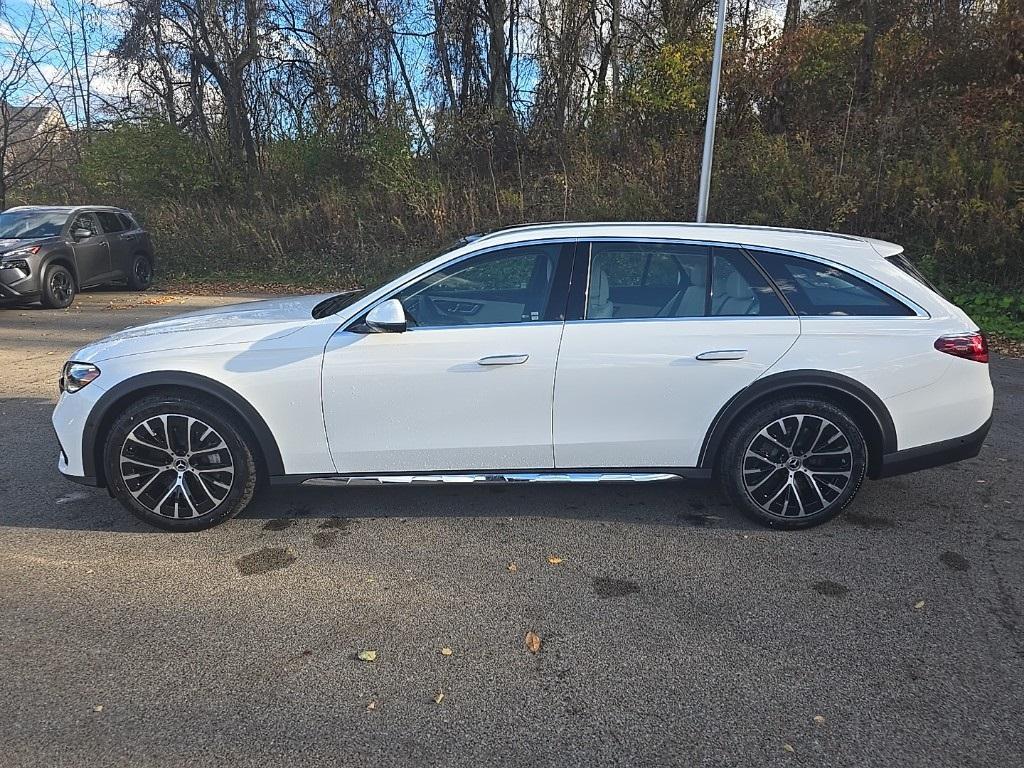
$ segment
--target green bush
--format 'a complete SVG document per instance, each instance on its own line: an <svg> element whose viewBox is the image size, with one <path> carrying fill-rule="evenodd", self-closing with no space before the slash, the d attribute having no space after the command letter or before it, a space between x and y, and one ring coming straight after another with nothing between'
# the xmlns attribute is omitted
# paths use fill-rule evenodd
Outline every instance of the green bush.
<svg viewBox="0 0 1024 768"><path fill-rule="evenodd" d="M88 195L134 207L151 201L165 199L188 199L207 194L214 189L214 174L207 154L198 144L173 126L156 121L141 123L121 123L92 135L84 145L78 171L79 178Z"/></svg>

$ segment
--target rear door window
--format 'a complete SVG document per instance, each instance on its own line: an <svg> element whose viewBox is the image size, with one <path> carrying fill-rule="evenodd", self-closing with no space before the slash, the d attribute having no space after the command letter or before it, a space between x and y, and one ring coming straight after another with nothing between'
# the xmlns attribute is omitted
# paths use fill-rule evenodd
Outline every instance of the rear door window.
<svg viewBox="0 0 1024 768"><path fill-rule="evenodd" d="M99 219L104 232L109 234L122 231L126 228L116 213L109 211L99 211L95 213Z"/></svg>
<svg viewBox="0 0 1024 768"><path fill-rule="evenodd" d="M753 256L767 273L798 314L804 316L911 316L915 313L896 298L843 270L812 260L766 251L754 251Z"/></svg>
<svg viewBox="0 0 1024 768"><path fill-rule="evenodd" d="M705 314L709 255L707 247L684 244L629 242L594 242L592 246L585 315L585 319L701 317Z"/></svg>

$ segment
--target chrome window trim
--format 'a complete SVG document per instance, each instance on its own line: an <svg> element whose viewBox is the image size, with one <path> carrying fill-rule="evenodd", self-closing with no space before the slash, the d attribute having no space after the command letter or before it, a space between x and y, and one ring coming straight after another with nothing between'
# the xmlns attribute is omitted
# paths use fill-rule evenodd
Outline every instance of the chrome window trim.
<svg viewBox="0 0 1024 768"><path fill-rule="evenodd" d="M800 320L802 316L794 315L772 315L768 316L752 315L728 315L706 316L664 317L609 318L600 318L567 320L566 324L593 323L659 322L730 321L742 320L751 321L761 321L772 322ZM849 315L842 319L848 319Z"/></svg>
<svg viewBox="0 0 1024 768"><path fill-rule="evenodd" d="M576 238L589 243L596 242L641 242L697 245L709 247L716 247L736 248L753 259L755 264L761 268L752 252L759 250L813 261L849 274L871 285L912 310L915 318L930 319L931 315L915 301L859 270L818 255L766 246L730 242L672 238L645 237L627 238L608 236L598 237ZM794 316L811 318L828 317L845 319L886 317L893 318L910 316L888 315L796 315ZM782 317L781 315L748 315L746 316L724 316L725 319ZM587 285L587 298L589 298L590 264L591 252L588 248ZM624 320L641 320L653 318L620 318ZM688 319L708 319L706 318L662 318L679 320ZM591 322L585 316L582 321ZM775 287L775 281L771 279L771 284Z"/></svg>
<svg viewBox="0 0 1024 768"><path fill-rule="evenodd" d="M532 327L558 325L562 325L564 321L540 320L536 321L527 321L503 323L467 324L420 327L410 325L404 333L420 332L420 333L437 330L462 329L481 329L501 327Z"/></svg>

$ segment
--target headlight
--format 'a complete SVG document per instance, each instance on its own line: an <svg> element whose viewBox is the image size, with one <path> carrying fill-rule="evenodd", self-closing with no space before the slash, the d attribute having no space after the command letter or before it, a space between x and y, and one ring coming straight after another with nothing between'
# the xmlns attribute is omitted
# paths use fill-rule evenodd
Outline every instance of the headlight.
<svg viewBox="0 0 1024 768"><path fill-rule="evenodd" d="M60 391L71 393L78 391L97 378L100 374L100 369L93 364L72 361L68 361L64 366L60 382Z"/></svg>
<svg viewBox="0 0 1024 768"><path fill-rule="evenodd" d="M28 267L26 260L27 257L37 254L41 248L40 246L28 246L8 251L0 256L0 269L13 268L27 269Z"/></svg>

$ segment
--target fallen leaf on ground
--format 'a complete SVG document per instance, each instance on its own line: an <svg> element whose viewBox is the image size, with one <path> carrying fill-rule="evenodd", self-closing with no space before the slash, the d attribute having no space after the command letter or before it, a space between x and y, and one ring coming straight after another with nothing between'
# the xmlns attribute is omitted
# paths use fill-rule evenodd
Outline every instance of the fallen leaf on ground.
<svg viewBox="0 0 1024 768"><path fill-rule="evenodd" d="M795 753L795 750L793 746L788 743L784 743L782 749L787 752L791 753Z"/></svg>
<svg viewBox="0 0 1024 768"><path fill-rule="evenodd" d="M371 662L375 661L378 653L374 650L363 650L358 653L357 656L358 659L365 662Z"/></svg>
<svg viewBox="0 0 1024 768"><path fill-rule="evenodd" d="M813 717L813 721L817 724L820 725L825 723L826 719L823 715L818 714Z"/></svg>
<svg viewBox="0 0 1024 768"><path fill-rule="evenodd" d="M507 570L510 572L514 573L518 571L518 568L515 562L509 562L507 566Z"/></svg>
<svg viewBox="0 0 1024 768"><path fill-rule="evenodd" d="M531 653L536 654L538 653L541 647L541 637L531 630L525 635L525 646Z"/></svg>
<svg viewBox="0 0 1024 768"><path fill-rule="evenodd" d="M443 700L445 695L443 691L440 688L434 698L435 703L440 704Z"/></svg>
<svg viewBox="0 0 1024 768"><path fill-rule="evenodd" d="M925 605L925 601L923 600L919 600L921 601L916 602L914 606L915 609L922 609Z"/></svg>
<svg viewBox="0 0 1024 768"><path fill-rule="evenodd" d="M441 648L440 653L444 656L453 656L453 650L449 647L445 647Z"/></svg>
<svg viewBox="0 0 1024 768"><path fill-rule="evenodd" d="M563 563L563 559L555 555L548 555L547 560L550 564L555 565Z"/></svg>

